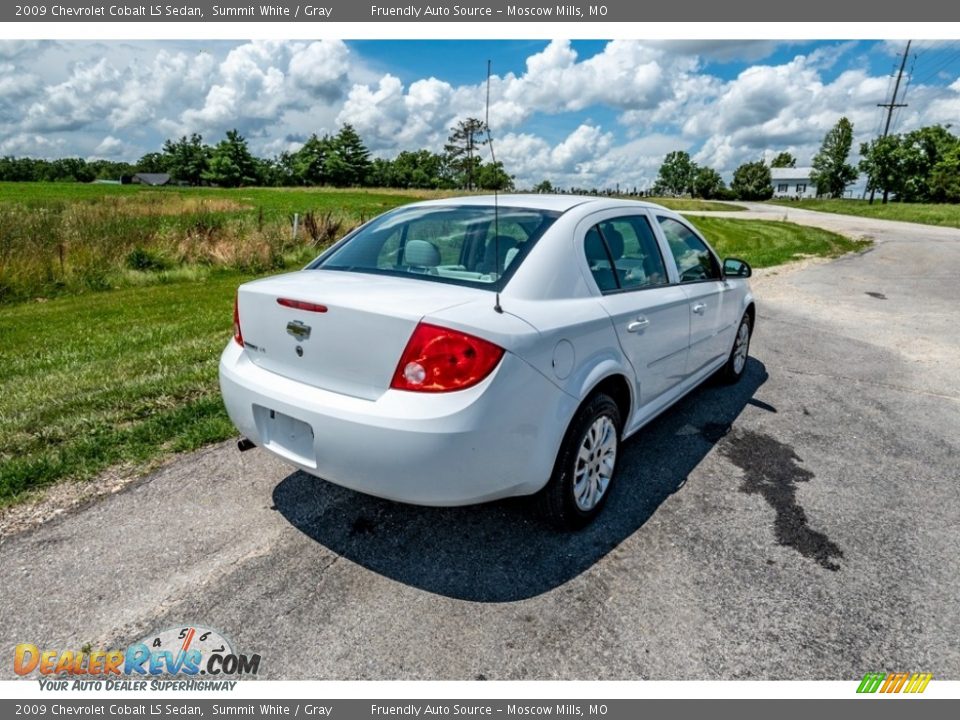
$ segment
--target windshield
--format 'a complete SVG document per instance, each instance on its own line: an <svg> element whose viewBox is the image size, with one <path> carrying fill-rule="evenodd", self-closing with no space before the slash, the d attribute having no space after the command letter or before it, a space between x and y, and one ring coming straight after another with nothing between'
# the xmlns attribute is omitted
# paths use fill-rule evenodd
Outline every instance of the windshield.
<svg viewBox="0 0 960 720"><path fill-rule="evenodd" d="M502 206L495 212L492 206L443 206L401 207L373 220L332 250L318 258L310 267L319 269L408 276L443 282L498 289L502 287L527 255L535 242L559 216L559 212Z"/></svg>

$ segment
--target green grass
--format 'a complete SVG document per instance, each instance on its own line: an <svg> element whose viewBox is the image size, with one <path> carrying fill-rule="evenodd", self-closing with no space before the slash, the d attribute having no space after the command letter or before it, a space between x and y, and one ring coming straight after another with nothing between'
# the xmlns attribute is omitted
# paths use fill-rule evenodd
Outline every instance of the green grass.
<svg viewBox="0 0 960 720"><path fill-rule="evenodd" d="M89 294L82 299L62 298L41 303L31 302L0 308L0 468L0 507L23 498L28 492L62 479L87 479L114 465L140 465L169 453L190 450L235 434L223 409L216 382L218 354L231 336L233 295L237 285L249 276L222 272L201 281Z"/></svg>
<svg viewBox="0 0 960 720"><path fill-rule="evenodd" d="M660 204L669 209L680 212L687 211L730 211L734 212L746 210L743 206L699 199L664 197L640 198L644 201Z"/></svg>
<svg viewBox="0 0 960 720"><path fill-rule="evenodd" d="M722 257L739 257L755 268L769 267L812 256L823 257L833 257L866 248L871 244L869 240L853 240L829 231L782 221L748 220L713 217L695 217L689 219L705 236Z"/></svg>
<svg viewBox="0 0 960 720"><path fill-rule="evenodd" d="M122 466L136 472L171 454L191 450L236 435L223 409L217 382L218 356L231 335L233 294L237 285L255 275L210 265L178 266L156 271L124 270L128 277L122 289L85 291L81 295L0 305L0 507L19 502L57 481L90 479L110 467ZM829 232L787 223L703 217L693 219L724 256L739 256L759 268L810 255L833 256L865 246ZM391 203L402 203L409 195L389 195ZM315 206L332 201L315 192ZM87 186L74 186L66 192L89 193ZM332 193L341 203L350 193Z"/></svg>
<svg viewBox="0 0 960 720"><path fill-rule="evenodd" d="M838 214L842 214L951 227L960 228L960 204L934 204L889 202L885 206L878 198L872 205L866 200L844 199L810 199L797 201L771 201L772 204Z"/></svg>
<svg viewBox="0 0 960 720"><path fill-rule="evenodd" d="M185 273L205 273L211 268L228 268L240 271L263 272L301 265L319 249L364 220L429 193L318 189L282 189L146 188L135 186L35 183L0 183L0 303L169 281ZM298 236L292 238L293 214L300 215Z"/></svg>
<svg viewBox="0 0 960 720"><path fill-rule="evenodd" d="M58 203L99 203L106 199L152 196L225 200L245 205L243 212L254 215L262 208L268 220L286 216L295 212L303 213L309 210L334 211L346 208L367 218L413 199L436 195L430 191L413 191L382 189L337 189L324 187L298 188L241 188L237 189L177 187L150 187L134 185L85 184L81 183L28 183L0 182L0 202L15 202L40 207Z"/></svg>

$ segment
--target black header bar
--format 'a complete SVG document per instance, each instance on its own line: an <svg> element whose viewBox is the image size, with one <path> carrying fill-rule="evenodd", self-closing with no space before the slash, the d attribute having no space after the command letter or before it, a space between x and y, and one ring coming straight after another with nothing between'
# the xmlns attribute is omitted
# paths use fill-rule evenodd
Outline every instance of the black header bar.
<svg viewBox="0 0 960 720"><path fill-rule="evenodd" d="M347 22L509 22L549 22L572 23L595 22L812 22L960 22L960 3L948 3L941 0L914 0L908 4L883 0L838 2L834 0L806 0L800 3L775 3L768 0L732 0L722 3L711 0L686 0L680 3L646 2L639 0L600 0L596 2L555 3L536 0L513 2L477 0L414 2L398 0L317 0L313 2L298 0L270 0L263 2L244 2L240 0L179 0L157 3L116 0L26 0L0 5L0 22Z"/></svg>

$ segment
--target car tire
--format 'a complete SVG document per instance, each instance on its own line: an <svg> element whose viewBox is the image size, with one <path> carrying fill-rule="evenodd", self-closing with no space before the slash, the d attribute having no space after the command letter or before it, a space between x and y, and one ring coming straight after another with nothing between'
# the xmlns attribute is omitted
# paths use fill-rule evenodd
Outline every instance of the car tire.
<svg viewBox="0 0 960 720"><path fill-rule="evenodd" d="M727 384L733 384L739 381L745 371L749 355L749 349L752 336L752 325L750 313L745 313L742 318L735 337L732 349L726 363L720 370L718 374L720 380Z"/></svg>
<svg viewBox="0 0 960 720"><path fill-rule="evenodd" d="M577 530L589 524L601 511L606 501L615 475L621 440L622 422L616 402L606 394L597 393L581 406L571 423L561 445L552 475L548 483L535 497L535 504L538 515L555 527L562 530Z"/></svg>

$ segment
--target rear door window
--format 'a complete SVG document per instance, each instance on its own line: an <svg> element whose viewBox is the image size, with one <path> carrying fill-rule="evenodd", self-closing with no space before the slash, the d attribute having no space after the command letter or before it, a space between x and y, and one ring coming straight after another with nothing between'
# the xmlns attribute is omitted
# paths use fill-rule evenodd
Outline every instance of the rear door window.
<svg viewBox="0 0 960 720"><path fill-rule="evenodd" d="M602 221L588 231L585 238L584 250L590 270L600 290L604 293L627 290L635 290L667 284L668 280L662 256L649 222L645 216L635 215L620 217Z"/></svg>

